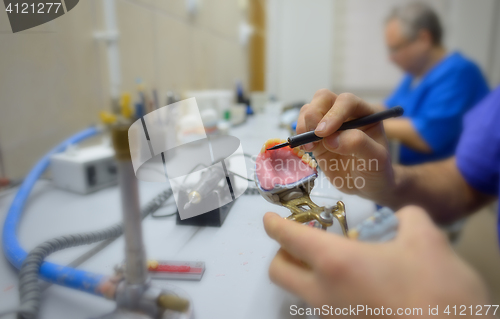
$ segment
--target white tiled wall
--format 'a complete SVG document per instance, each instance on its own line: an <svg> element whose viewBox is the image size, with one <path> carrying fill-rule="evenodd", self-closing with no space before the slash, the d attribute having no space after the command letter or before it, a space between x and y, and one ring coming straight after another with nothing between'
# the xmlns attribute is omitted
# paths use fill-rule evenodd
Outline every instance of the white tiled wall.
<svg viewBox="0 0 500 319"><path fill-rule="evenodd" d="M0 11L0 146L7 175L13 178L22 177L41 155L69 135L98 121L98 111L110 108L108 66L105 44L94 39L93 34L104 29L103 0L81 0L75 8L61 17L43 25L12 35L6 13ZM239 24L245 19L246 13L242 1L224 0L209 0L197 1L200 5L197 15L187 13L186 0L115 0L119 32L120 62L122 78L122 91L136 92L136 78L141 78L148 88L157 88L160 94L160 103L165 104L165 93L171 89L180 93L189 89L233 88L236 80L247 81L247 62L246 49L240 45L238 35Z"/></svg>

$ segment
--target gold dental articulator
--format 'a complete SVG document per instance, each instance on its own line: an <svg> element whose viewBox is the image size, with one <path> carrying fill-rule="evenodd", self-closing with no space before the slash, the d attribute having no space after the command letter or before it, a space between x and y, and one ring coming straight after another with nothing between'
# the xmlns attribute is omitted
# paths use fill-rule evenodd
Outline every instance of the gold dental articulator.
<svg viewBox="0 0 500 319"><path fill-rule="evenodd" d="M314 186L314 178L312 178L306 183L287 189L267 191L260 186L256 177L256 183L260 193L266 200L274 204L286 207L292 212L286 219L295 221L301 223L308 223L312 221L318 222L323 230L333 225L334 219L338 221L344 236L354 240L373 242L383 242L391 240L396 236L399 223L398 219L392 210L386 207L374 212L372 216L361 222L353 229L349 230L347 222L345 206L343 202L339 201L333 206L319 206L312 201L309 194Z"/></svg>
<svg viewBox="0 0 500 319"><path fill-rule="evenodd" d="M281 205L289 209L292 214L285 218L302 223L306 223L315 220L320 224L323 230L333 225L334 217L339 222L344 236L347 236L349 228L347 224L345 206L342 201L338 201L335 206L328 206L320 207L312 201L308 192L304 192L300 197L294 197L296 190L289 192L282 197L280 197L280 201Z"/></svg>
<svg viewBox="0 0 500 319"><path fill-rule="evenodd" d="M344 236L354 240L373 242L383 242L391 240L396 236L399 222L396 216L392 210L386 207L377 211L370 217L360 223L353 229L349 230L347 222L345 206L343 202L339 201L333 206L319 206L311 200L310 194L314 185L314 180L317 175L309 178L306 182L300 183L291 187L276 187L268 191L261 187L256 173L255 181L260 194L268 201L276 205L285 207L292 212L286 219L302 223L308 223L314 221L320 224L322 229L324 230L333 225L335 218L337 220L342 230Z"/></svg>
<svg viewBox="0 0 500 319"><path fill-rule="evenodd" d="M314 185L314 181L309 181L306 185L302 185L289 189L285 189L280 192L268 193L264 191L257 185L262 196L271 203L285 207L290 210L291 214L286 219L295 221L301 223L308 223L312 221L316 221L320 224L322 229L325 230L334 224L334 217L339 223L343 233L347 237L349 229L347 224L345 206L343 202L339 201L333 206L319 206L312 201L310 197L310 192Z"/></svg>

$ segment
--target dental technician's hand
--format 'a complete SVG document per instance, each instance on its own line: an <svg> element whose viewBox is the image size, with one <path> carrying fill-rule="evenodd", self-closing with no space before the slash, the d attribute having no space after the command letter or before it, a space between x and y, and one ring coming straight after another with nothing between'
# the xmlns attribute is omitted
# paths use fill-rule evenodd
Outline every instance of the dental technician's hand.
<svg viewBox="0 0 500 319"><path fill-rule="evenodd" d="M337 95L325 89L316 92L311 102L303 106L300 112L297 127L297 134L315 130L315 134L325 139L316 143L303 146L305 151L312 151L320 167L332 184L343 192L351 194L356 194L383 204L388 202L387 197L392 195L395 184L394 171L390 161L387 139L381 122L366 126L362 128L336 132L339 127L346 121L376 113L376 108L354 95L347 93Z"/></svg>
<svg viewBox="0 0 500 319"><path fill-rule="evenodd" d="M463 305L472 306L489 304L489 297L484 284L478 275L454 253L445 236L434 225L428 216L422 209L415 206L407 206L397 213L400 222L397 236L394 240L384 243L370 243L357 241L284 219L275 213L267 213L264 217L265 231L282 246L270 265L269 274L272 282L297 295L307 302L308 306L320 308L324 306L338 308L361 305L373 308L391 308L393 314L387 317L394 317L398 308L422 308L422 313L413 317L420 318L429 317L429 305L432 309L439 305L439 315L433 317L453 318L453 305ZM450 317L443 312L448 304L452 312ZM367 317L364 312L356 316L362 318ZM482 317L488 318L483 310Z"/></svg>

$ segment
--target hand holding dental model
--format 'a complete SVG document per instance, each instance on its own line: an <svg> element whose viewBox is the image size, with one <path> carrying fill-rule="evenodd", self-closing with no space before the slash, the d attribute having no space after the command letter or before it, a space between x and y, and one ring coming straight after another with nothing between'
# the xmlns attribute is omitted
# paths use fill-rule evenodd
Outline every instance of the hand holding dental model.
<svg viewBox="0 0 500 319"><path fill-rule="evenodd" d="M374 308L391 308L393 318L398 308L422 308L421 314L413 313L414 317L428 317L429 307L439 306L439 314L433 317L451 317L443 312L446 306L461 305L491 305L486 287L479 276L454 253L446 238L430 219L428 212L436 220L444 220L450 217L449 212L455 212L457 216L463 216L465 209L474 209L483 198L473 192L457 172L453 159L419 169L391 165L383 124L379 122L361 128L336 132L342 123L377 112L372 106L352 94L342 94L338 96L327 90L320 90L314 96L313 100L301 109L297 127L298 134L314 130L323 140L302 147L314 154L318 165L332 182L335 178L359 177L365 179L364 188L338 187L341 191L365 197L395 210L399 223L397 235L393 240L383 243L370 243L349 239L286 220L273 213L267 213L264 217L264 226L269 236L277 241L281 246L269 269L271 280L281 287L294 293L306 301L310 307L326 307L340 308L361 305ZM350 159L373 160L378 164L371 170L356 170L350 165L339 171L330 170L330 162ZM408 203L417 203L426 208L427 212L416 206L401 207ZM362 312L360 317L371 317L366 313Z"/></svg>
<svg viewBox="0 0 500 319"><path fill-rule="evenodd" d="M289 209L293 214L286 218L292 220L302 223L306 223L315 220L320 223L322 230L333 224L333 218L336 218L339 222L344 235L347 236L348 229L344 205L340 200L335 207L320 207L311 200L309 195L314 185L314 181L318 176L316 168L318 164L308 154L296 147L282 146L278 149L270 150L268 149L285 142L283 140L275 139L271 139L264 144L256 160L255 178L255 182L260 193L265 199L274 204L283 206Z"/></svg>

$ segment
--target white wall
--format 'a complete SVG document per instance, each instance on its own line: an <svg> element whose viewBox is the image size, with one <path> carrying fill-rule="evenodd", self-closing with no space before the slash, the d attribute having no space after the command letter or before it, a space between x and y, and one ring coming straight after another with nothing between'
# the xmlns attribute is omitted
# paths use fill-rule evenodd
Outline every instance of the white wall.
<svg viewBox="0 0 500 319"><path fill-rule="evenodd" d="M493 49L491 58L493 61L491 64L492 71L491 72L491 76L492 86L500 84L500 1L496 1L496 9L495 18L496 22L494 27L496 31L494 35L494 39L492 44L494 49Z"/></svg>
<svg viewBox="0 0 500 319"><path fill-rule="evenodd" d="M499 23L500 9L500 0L452 0L450 3L450 27L448 31L449 47L458 49L477 62L489 80L491 86L497 85L500 81L498 74L500 70L500 51L496 51L498 46L500 35L500 27ZM495 73L497 74L495 79Z"/></svg>
<svg viewBox="0 0 500 319"><path fill-rule="evenodd" d="M333 28L332 20L333 4L332 0L316 0L312 1L296 0L268 0L268 8L267 13L268 21L267 48L268 52L266 76L267 90L285 101L310 100L318 88L331 87L332 44Z"/></svg>
<svg viewBox="0 0 500 319"><path fill-rule="evenodd" d="M71 134L99 121L99 111L110 108L108 64L105 43L93 39L94 32L104 30L103 0L82 0L74 9L59 18L37 27L12 34L6 12L0 12L0 146L6 175L11 178L22 177L40 156ZM247 49L240 44L239 31L240 23L246 21L246 13L239 1L215 0L203 0L203 5L195 16L189 14L184 0L116 0L122 82L121 90L131 92L137 100L137 78L142 78L150 95L153 88L158 89L161 106L166 102L165 92L172 90L180 94L187 90L208 89L234 89L235 80L241 80L246 85L248 74L247 68L248 62Z"/></svg>
<svg viewBox="0 0 500 319"><path fill-rule="evenodd" d="M328 1L268 0L267 90L284 101L309 100L315 90L326 87L338 92L350 91L372 100L381 100L391 91L401 78L401 72L389 61L383 37L384 21L392 7L411 0L334 0ZM445 44L451 50L459 50L477 62L489 80L492 87L500 83L500 0L427 0L436 10L440 16L445 30Z"/></svg>

